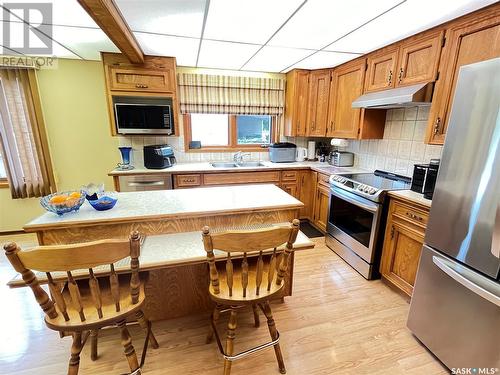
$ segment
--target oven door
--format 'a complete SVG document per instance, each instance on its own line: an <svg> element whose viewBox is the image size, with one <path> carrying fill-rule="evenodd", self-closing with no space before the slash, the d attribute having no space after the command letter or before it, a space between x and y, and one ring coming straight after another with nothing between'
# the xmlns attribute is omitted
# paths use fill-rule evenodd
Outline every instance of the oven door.
<svg viewBox="0 0 500 375"><path fill-rule="evenodd" d="M375 253L374 249L377 239L377 235L380 219L382 206L364 198L334 186L331 189L330 207L329 211L327 228L327 232L343 244L352 250L368 263L374 263Z"/></svg>

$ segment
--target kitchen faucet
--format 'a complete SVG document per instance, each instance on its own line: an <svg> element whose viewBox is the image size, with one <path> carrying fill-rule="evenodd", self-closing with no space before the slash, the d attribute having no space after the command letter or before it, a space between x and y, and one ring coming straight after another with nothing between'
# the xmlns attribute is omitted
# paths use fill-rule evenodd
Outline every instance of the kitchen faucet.
<svg viewBox="0 0 500 375"><path fill-rule="evenodd" d="M239 151L235 153L233 157L234 162L238 165L241 165L243 161L243 157L246 156L250 156L250 153L244 153L241 151Z"/></svg>

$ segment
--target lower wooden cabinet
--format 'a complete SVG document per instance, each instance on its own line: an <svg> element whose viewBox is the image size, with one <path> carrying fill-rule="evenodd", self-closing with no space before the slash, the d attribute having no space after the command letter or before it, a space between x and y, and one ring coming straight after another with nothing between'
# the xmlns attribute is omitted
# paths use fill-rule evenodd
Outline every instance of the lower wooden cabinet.
<svg viewBox="0 0 500 375"><path fill-rule="evenodd" d="M425 233L426 225L429 211L427 207L391 198L385 235L380 271L384 280L410 297L412 294Z"/></svg>
<svg viewBox="0 0 500 375"><path fill-rule="evenodd" d="M329 201L330 192L329 181L329 176L321 173L317 173L316 187L315 191L313 209L313 213L312 222L316 227L324 232L326 232L327 223L328 219Z"/></svg>

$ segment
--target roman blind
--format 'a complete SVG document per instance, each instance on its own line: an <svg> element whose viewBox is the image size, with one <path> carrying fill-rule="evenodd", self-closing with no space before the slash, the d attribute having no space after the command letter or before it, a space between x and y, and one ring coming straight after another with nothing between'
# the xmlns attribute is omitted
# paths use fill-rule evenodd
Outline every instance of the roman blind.
<svg viewBox="0 0 500 375"><path fill-rule="evenodd" d="M240 114L279 115L283 113L285 97L285 79L231 76L178 73L178 88L180 108L181 113L205 113Z"/></svg>
<svg viewBox="0 0 500 375"><path fill-rule="evenodd" d="M55 185L48 148L35 73L33 69L0 69L0 143L12 197L17 198L37 197L47 194L56 189Z"/></svg>

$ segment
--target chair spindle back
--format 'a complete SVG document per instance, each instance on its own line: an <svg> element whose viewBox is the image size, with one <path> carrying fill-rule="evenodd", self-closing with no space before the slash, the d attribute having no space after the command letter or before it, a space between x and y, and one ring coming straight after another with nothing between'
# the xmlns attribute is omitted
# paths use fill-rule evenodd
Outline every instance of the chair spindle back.
<svg viewBox="0 0 500 375"><path fill-rule="evenodd" d="M110 269L109 280L111 297L115 305L116 312L120 312L120 288L117 274L113 264L129 256L131 257L130 266L131 273L130 284L130 295L132 304L136 304L139 300L140 289L139 268L140 244L140 234L135 230L128 240L111 239L77 244L63 245L40 246L28 251L22 251L16 243L9 243L4 246L5 254L15 270L21 274L24 281L31 289L37 301L42 309L49 318L54 319L60 313L67 322L76 318L68 313L68 306L72 307L77 313L78 319L83 323L87 318L84 312L81 290L72 273L76 270L88 269L88 287L90 291L90 295L99 319L105 318L102 307L103 303L99 281L95 275L94 267L109 265ZM33 270L46 273L50 294L50 298L41 286ZM52 272L66 272L66 280L59 282L55 281ZM70 297L70 301L65 300L62 290L66 281Z"/></svg>

